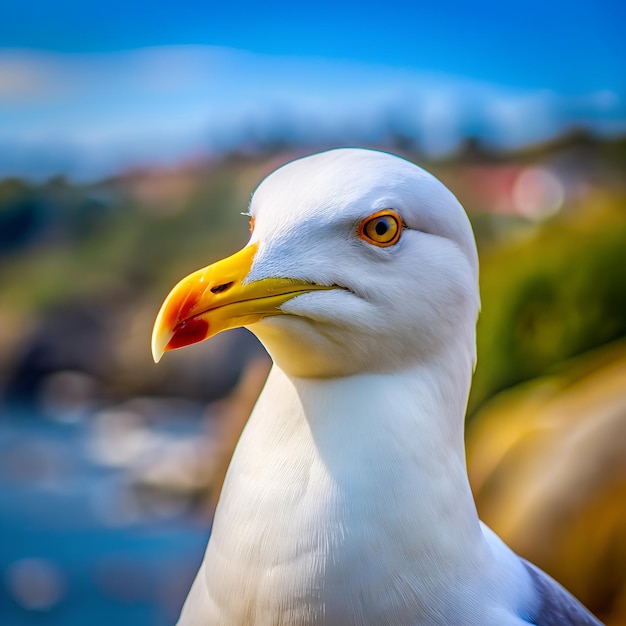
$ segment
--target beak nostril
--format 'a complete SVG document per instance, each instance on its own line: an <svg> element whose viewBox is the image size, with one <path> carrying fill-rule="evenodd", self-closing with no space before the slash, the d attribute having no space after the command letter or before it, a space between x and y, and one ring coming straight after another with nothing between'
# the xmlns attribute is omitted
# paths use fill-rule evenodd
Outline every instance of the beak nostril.
<svg viewBox="0 0 626 626"><path fill-rule="evenodd" d="M212 287L210 290L213 294L218 294L223 292L229 289L233 284L232 280L231 282L226 283Z"/></svg>

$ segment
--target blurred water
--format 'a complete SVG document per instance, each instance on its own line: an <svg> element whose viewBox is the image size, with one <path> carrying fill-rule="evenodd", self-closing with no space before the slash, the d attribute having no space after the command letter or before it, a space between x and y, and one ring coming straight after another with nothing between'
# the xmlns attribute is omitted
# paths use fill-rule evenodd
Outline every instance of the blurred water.
<svg viewBox="0 0 626 626"><path fill-rule="evenodd" d="M105 466L95 460L92 452L93 426L89 421L67 424L22 417L0 420L0 624L13 626L106 624L161 625L174 623L204 551L208 534L208 522L192 512L186 500L143 494L133 484L128 468ZM187 420L178 425L175 432L161 429L160 436L174 440L192 436L199 428L198 421Z"/></svg>

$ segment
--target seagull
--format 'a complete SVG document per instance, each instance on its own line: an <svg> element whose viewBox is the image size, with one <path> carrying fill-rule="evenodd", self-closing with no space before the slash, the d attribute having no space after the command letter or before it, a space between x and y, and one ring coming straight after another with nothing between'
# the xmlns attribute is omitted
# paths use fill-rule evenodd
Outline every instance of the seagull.
<svg viewBox="0 0 626 626"><path fill-rule="evenodd" d="M344 148L327 151L290 162L267 177L253 194L249 208L251 237L244 249L181 280L165 299L153 328L152 351L156 362L167 351L201 341L227 329L245 326L259 338L273 359L273 367L237 445L222 489L206 554L180 615L179 626L238 625L521 625L552 626L601 624L589 611L552 578L516 554L479 520L467 476L464 443L464 416L476 358L475 327L479 310L478 259L474 236L466 213L451 191L428 172L400 157L372 150Z"/></svg>

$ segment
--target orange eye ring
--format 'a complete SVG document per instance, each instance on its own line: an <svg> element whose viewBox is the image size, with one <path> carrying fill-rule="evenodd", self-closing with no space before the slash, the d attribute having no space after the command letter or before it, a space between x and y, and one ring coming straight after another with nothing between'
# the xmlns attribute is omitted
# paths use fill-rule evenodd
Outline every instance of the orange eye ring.
<svg viewBox="0 0 626 626"><path fill-rule="evenodd" d="M250 216L249 223L249 228L250 234L253 234L255 223L254 217Z"/></svg>
<svg viewBox="0 0 626 626"><path fill-rule="evenodd" d="M358 236L368 243L381 247L388 247L394 245L400 238L402 231L402 220L395 211L387 209L374 213L360 222L358 230Z"/></svg>

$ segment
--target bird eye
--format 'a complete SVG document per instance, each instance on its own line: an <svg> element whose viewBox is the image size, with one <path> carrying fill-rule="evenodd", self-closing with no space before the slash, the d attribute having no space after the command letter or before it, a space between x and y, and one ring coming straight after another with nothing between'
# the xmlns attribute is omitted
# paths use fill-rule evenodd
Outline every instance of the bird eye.
<svg viewBox="0 0 626 626"><path fill-rule="evenodd" d="M382 247L388 247L398 242L402 231L402 223L400 218L393 210L383 210L372 215L365 219L360 223L358 233L359 237L369 243Z"/></svg>
<svg viewBox="0 0 626 626"><path fill-rule="evenodd" d="M250 234L252 234L254 230L255 222L254 217L250 216L249 225Z"/></svg>

